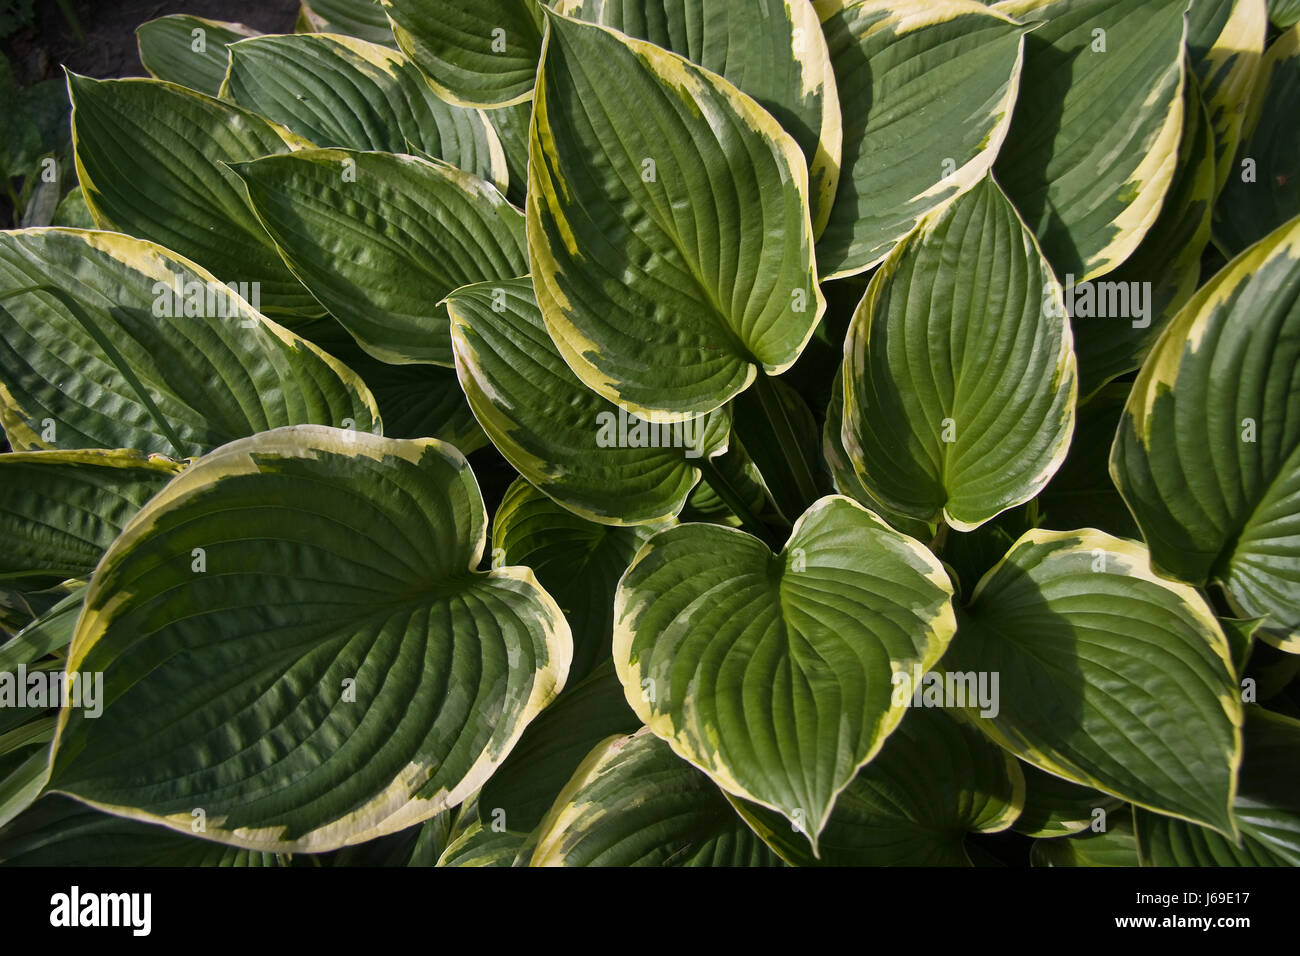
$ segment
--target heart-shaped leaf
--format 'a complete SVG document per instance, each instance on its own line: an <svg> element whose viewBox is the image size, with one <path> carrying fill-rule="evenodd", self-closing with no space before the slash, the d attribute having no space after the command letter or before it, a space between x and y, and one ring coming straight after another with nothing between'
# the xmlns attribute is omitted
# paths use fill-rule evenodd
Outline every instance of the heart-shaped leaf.
<svg viewBox="0 0 1300 956"><path fill-rule="evenodd" d="M211 97L167 82L141 79L96 80L69 73L68 84L73 107L72 124L77 172L86 202L98 226L154 241L210 270L224 282L246 283L256 293L254 305L271 316L308 317L322 314L318 305L287 269L245 201L243 187L226 165L311 145L258 115Z"/></svg>
<svg viewBox="0 0 1300 956"><path fill-rule="evenodd" d="M710 779L674 755L669 747L645 729L629 737L615 736L598 745L581 764L538 829L530 866L781 866L781 860L748 828Z"/></svg>
<svg viewBox="0 0 1300 956"><path fill-rule="evenodd" d="M1016 211L989 176L922 225L896 248L873 278L853 319L845 345L843 444L865 488L887 508L931 523L941 518L965 532L1040 492L1066 455L1073 426L1077 385L1071 333L1052 272Z"/></svg>
<svg viewBox="0 0 1300 956"><path fill-rule="evenodd" d="M980 180L993 164L1009 128L1020 77L1025 27L973 0L895 0L864 2L825 0L817 4L827 39L844 117L843 173L829 221L817 245L817 260L823 279L857 274L876 266L922 217Z"/></svg>
<svg viewBox="0 0 1300 956"><path fill-rule="evenodd" d="M247 185L250 202L290 269L369 354L389 363L424 362L448 366L453 364L445 309L438 303L456 287L489 279L507 279L527 273L523 217L492 184L455 168L407 155L323 148L268 158L234 167Z"/></svg>
<svg viewBox="0 0 1300 956"><path fill-rule="evenodd" d="M995 168L996 176L1041 242L1044 252L1059 276L1085 281L1111 271L1129 256L1156 220L1173 174L1183 120L1185 0L1005 0L995 9L1037 27L1026 37L1024 67L1012 123Z"/></svg>
<svg viewBox="0 0 1300 956"><path fill-rule="evenodd" d="M652 44L548 12L548 36L534 103L527 204L529 259L542 316L564 359L585 384L609 400L662 421L680 421L714 410L751 384L757 374L779 374L794 362L811 336L825 307L814 268L807 168L798 145L765 110L726 80Z"/></svg>
<svg viewBox="0 0 1300 956"><path fill-rule="evenodd" d="M938 560L918 542L898 533L848 498L834 496L821 499L799 519L779 556L750 534L713 525L689 524L659 533L644 546L621 581L615 607L614 660L629 702L648 727L730 793L776 810L801 826L814 846L838 794L874 755L902 718L907 705L893 701L892 673L929 668L938 660L954 630L951 585Z"/></svg>
<svg viewBox="0 0 1300 956"><path fill-rule="evenodd" d="M132 448L182 459L200 454L228 441L284 425L312 423L378 431L380 418L372 396L353 372L308 342L265 318L212 274L156 244L106 232L52 229L0 233L0 420L15 450Z"/></svg>
<svg viewBox="0 0 1300 956"><path fill-rule="evenodd" d="M104 707L97 720L71 704L61 711L50 788L112 812L188 832L199 819L208 838L253 850L320 852L395 832L456 805L478 789L565 680L573 645L561 611L525 567L476 572L485 544L486 515L472 472L458 451L434 440L402 441L311 426L273 430L226 446L197 462L140 512L105 555L90 587L66 665L69 673L102 673Z"/></svg>
<svg viewBox="0 0 1300 956"><path fill-rule="evenodd" d="M1193 588L1155 576L1142 545L1090 530L1059 532L1033 530L1025 534L979 584L969 605L959 613L959 630L943 660L945 670L999 673L1000 712L974 720L991 738L1038 768L1143 806L1200 822L1229 834L1235 830L1229 811L1240 759L1242 706L1235 684L1228 643L1211 609Z"/></svg>
<svg viewBox="0 0 1300 956"><path fill-rule="evenodd" d="M1157 566L1193 584L1221 583L1239 617L1268 617L1260 636L1288 649L1300 650L1300 416L1295 371L1300 360L1300 218L1296 218L1247 250L1201 289L1165 331L1145 363L1135 383L1112 449L1111 470L1116 484L1134 514Z"/></svg>
<svg viewBox="0 0 1300 956"><path fill-rule="evenodd" d="M542 42L542 16L538 0L382 0L399 46L426 75L431 86L448 102L466 106L507 106L530 98Z"/></svg>
<svg viewBox="0 0 1300 956"><path fill-rule="evenodd" d="M421 73L402 54L384 46L349 37L325 35L264 36L233 45L223 95L239 105L260 114L319 146L406 153L418 150L505 188L509 175L499 139L484 113L447 104L434 93Z"/></svg>
<svg viewBox="0 0 1300 956"><path fill-rule="evenodd" d="M565 363L546 331L527 278L521 280L483 283L458 289L447 298L458 372L463 389L478 420L502 454L533 485L581 517L606 525L654 523L677 515L700 478L700 464L726 450L731 413L726 408L682 423L660 425L645 421L587 389Z"/></svg>

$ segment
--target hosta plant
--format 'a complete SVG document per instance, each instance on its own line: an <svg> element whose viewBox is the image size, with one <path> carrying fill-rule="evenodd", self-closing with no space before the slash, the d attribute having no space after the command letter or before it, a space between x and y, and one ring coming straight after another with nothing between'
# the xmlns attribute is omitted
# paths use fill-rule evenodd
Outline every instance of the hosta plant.
<svg viewBox="0 0 1300 956"><path fill-rule="evenodd" d="M311 0L294 35L260 36L239 25L172 15L139 28L146 79L67 78L76 179L96 228L29 228L0 233L0 628L0 861L30 863L437 865L1300 864L1300 31L1287 5L1252 0L386 0Z"/></svg>

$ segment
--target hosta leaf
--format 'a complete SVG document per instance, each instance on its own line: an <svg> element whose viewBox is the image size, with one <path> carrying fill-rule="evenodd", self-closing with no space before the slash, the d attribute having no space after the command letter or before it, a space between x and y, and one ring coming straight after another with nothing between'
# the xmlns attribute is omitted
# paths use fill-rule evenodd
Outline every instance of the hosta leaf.
<svg viewBox="0 0 1300 956"><path fill-rule="evenodd" d="M1136 867L1140 865L1131 815L1117 813L1104 832L1088 832L1075 836L1036 840L1031 848L1030 861L1032 866L1043 867Z"/></svg>
<svg viewBox="0 0 1300 956"><path fill-rule="evenodd" d="M529 101L511 106L484 110L483 114L493 127L500 141L508 171L508 181L507 198L514 204L523 209L527 187L527 174L529 131L533 104Z"/></svg>
<svg viewBox="0 0 1300 956"><path fill-rule="evenodd" d="M757 468L764 486L786 523L791 524L814 500L834 490L819 461L818 428L810 410L797 392L783 381L763 376L753 388L738 396L733 405L733 441L742 446Z"/></svg>
<svg viewBox="0 0 1300 956"><path fill-rule="evenodd" d="M509 830L497 830L474 819L466 828L446 849L439 858L436 865L440 867L513 867L516 855L523 843L524 834Z"/></svg>
<svg viewBox="0 0 1300 956"><path fill-rule="evenodd" d="M641 546L661 525L646 525L619 527L591 522L572 514L520 477L508 489L495 515L492 531L493 561L530 567L549 594L556 599L573 631L574 653L570 673L571 682L584 677L598 662L608 659L613 630L613 602L618 581ZM591 745L614 731L610 730L589 741Z"/></svg>
<svg viewBox="0 0 1300 956"><path fill-rule="evenodd" d="M811 0L566 0L553 5L561 13L612 27L629 36L654 43L724 77L766 109L800 145L809 166L809 191L815 235L824 228L836 191L841 161L841 111L828 49Z"/></svg>
<svg viewBox="0 0 1300 956"><path fill-rule="evenodd" d="M793 364L813 332L825 305L814 274L807 169L798 145L761 107L725 80L651 44L549 13L548 39L534 103L527 202L529 258L541 312L565 360L588 387L636 412L679 421L715 409L751 384L757 374L778 374Z"/></svg>
<svg viewBox="0 0 1300 956"><path fill-rule="evenodd" d="M132 448L180 459L198 455L230 440L288 424L348 425L368 431L380 428L374 399L355 374L311 344L264 317L205 270L153 243L105 232L53 229L0 233L0 420L14 450Z"/></svg>
<svg viewBox="0 0 1300 956"><path fill-rule="evenodd" d="M1285 30L1300 22L1300 0L1267 0L1268 15L1272 24L1281 30Z"/></svg>
<svg viewBox="0 0 1300 956"><path fill-rule="evenodd" d="M502 454L532 484L579 516L605 524L635 524L659 521L677 515L700 476L699 464L726 449L731 414L725 408L685 423L661 426L645 422L587 389L564 362L545 329L527 278L463 287L448 297L458 375L475 415Z"/></svg>
<svg viewBox="0 0 1300 956"><path fill-rule="evenodd" d="M202 809L208 837L251 850L320 852L395 832L454 806L478 789L565 680L573 647L561 612L525 567L476 572L485 544L486 513L473 476L459 452L434 440L401 441L310 426L275 430L227 445L196 463L137 515L97 568L66 664L70 672L102 672L105 707L97 720L70 706L61 711L50 788L114 813L187 831Z"/></svg>
<svg viewBox="0 0 1300 956"><path fill-rule="evenodd" d="M1108 824L1111 817L1124 803L1119 799L1043 771L1030 764L1022 764L1026 787L1026 793L1022 812L1013 825L1013 829L1028 836L1049 838L1075 834Z"/></svg>
<svg viewBox="0 0 1300 956"><path fill-rule="evenodd" d="M287 269L245 201L242 185L227 165L308 145L303 140L250 112L192 90L158 80L128 79L99 81L69 73L77 173L89 209L100 228L113 229L156 242L204 266L224 282L249 283L260 299L254 304L269 315L303 316L320 315L320 308Z"/></svg>
<svg viewBox="0 0 1300 956"><path fill-rule="evenodd" d="M250 202L292 271L367 352L385 362L453 365L446 312L440 301L458 286L489 279L506 279L526 273L523 217L490 183L455 168L406 155L321 148L235 166L247 185Z"/></svg>
<svg viewBox="0 0 1300 956"><path fill-rule="evenodd" d="M1243 120L1260 65L1268 26L1265 0L1193 0L1189 11L1187 43L1191 65L1200 82L1213 133L1216 176L1214 196L1221 191L1231 172L1231 164L1239 143Z"/></svg>
<svg viewBox="0 0 1300 956"><path fill-rule="evenodd" d="M1091 279L1112 270L1131 254L1156 219L1174 171L1183 119L1185 0L1007 0L996 8L1037 28L1026 36L1024 70L1011 128L995 166L996 176L1041 242L1047 258L1063 281Z"/></svg>
<svg viewBox="0 0 1300 956"><path fill-rule="evenodd" d="M0 646L0 672L14 672L19 665L31 665L47 655L54 654L70 644L84 597L84 586L77 586L74 590Z"/></svg>
<svg viewBox="0 0 1300 956"><path fill-rule="evenodd" d="M937 559L919 543L888 528L883 521L845 497L822 498L799 519L779 556L749 534L713 525L685 525L659 533L644 546L620 583L615 609L614 660L629 703L649 728L731 794L768 806L801 825L814 846L838 794L877 752L903 716L906 705L893 702L892 672L920 667L925 672L938 660L954 630L950 583Z"/></svg>
<svg viewBox="0 0 1300 956"><path fill-rule="evenodd" d="M971 0L895 0L854 3L824 0L817 5L822 16L844 116L843 173L829 221L817 245L818 266L824 279L861 273L879 263L922 217L980 180L996 157L1009 128L1021 70L1023 28L1010 19Z"/></svg>
<svg viewBox="0 0 1300 956"><path fill-rule="evenodd" d="M64 578L88 574L130 518L182 468L181 464L160 456L148 456L133 450L92 450L88 451L41 451L0 455L0 578L54 573Z"/></svg>
<svg viewBox="0 0 1300 956"><path fill-rule="evenodd" d="M1092 530L1061 532L1032 530L982 579L969 605L959 614L959 630L943 661L945 670L999 673L1000 713L974 721L993 739L1036 767L1146 807L1234 832L1229 810L1240 756L1241 702L1235 688L1228 644L1210 608L1194 589L1153 575L1143 546Z"/></svg>
<svg viewBox="0 0 1300 956"><path fill-rule="evenodd" d="M44 797L0 831L0 863L6 866L77 867L150 867L217 866L221 867L280 866L289 864L286 856L237 848L190 835L183 835L167 828L104 813L68 797L53 795Z"/></svg>
<svg viewBox="0 0 1300 956"><path fill-rule="evenodd" d="M301 4L301 9L314 32L338 33L393 47L396 43L390 23L379 0L311 0L310 5L304 0Z"/></svg>
<svg viewBox="0 0 1300 956"><path fill-rule="evenodd" d="M151 76L213 96L219 92L229 62L227 47L238 40L257 35L257 31L238 23L222 22L184 14L174 14L148 21L136 28L140 61Z"/></svg>
<svg viewBox="0 0 1300 956"><path fill-rule="evenodd" d="M781 862L744 823L710 779L674 755L669 747L644 729L630 737L612 737L596 747L581 764L540 827L530 866L781 866Z"/></svg>
<svg viewBox="0 0 1300 956"><path fill-rule="evenodd" d="M1182 821L1140 810L1136 814L1138 849L1145 865L1160 866L1300 866L1300 798L1295 789L1295 772L1300 763L1300 721L1255 707L1247 707L1246 714L1244 755L1239 790L1233 808L1243 838L1239 846L1210 830Z"/></svg>
<svg viewBox="0 0 1300 956"><path fill-rule="evenodd" d="M1115 440L1110 466L1117 485L1134 514L1157 566L1191 583L1221 582L1239 617L1269 617L1260 635L1294 651L1300 647L1300 404L1300 221L1299 217L1248 249L1202 288L1167 328L1139 373Z"/></svg>
<svg viewBox="0 0 1300 956"><path fill-rule="evenodd" d="M641 723L629 708L611 662L606 658L587 678L568 688L526 729L517 746L484 787L477 802L478 817L486 827L528 833L534 830L542 821L562 789L592 748L612 734L633 734Z"/></svg>
<svg viewBox="0 0 1300 956"><path fill-rule="evenodd" d="M398 52L384 46L349 37L333 35L265 36L231 46L230 69L222 95L280 124L318 146L407 153L411 146L504 188L509 175L499 139L483 112L452 106L436 96L419 71Z"/></svg>
<svg viewBox="0 0 1300 956"><path fill-rule="evenodd" d="M1165 326L1195 292L1200 279L1202 254L1210 240L1214 187L1213 133L1193 75L1189 75L1185 90L1185 118L1178 156L1178 165L1158 218L1134 252L1114 271L1073 292L1071 322L1079 371L1081 400L1091 397L1112 378L1137 369Z"/></svg>
<svg viewBox="0 0 1300 956"><path fill-rule="evenodd" d="M1215 238L1228 253L1238 253L1300 213L1300 123L1295 122L1300 109L1300 24L1281 35L1265 52L1243 126L1241 143L1216 210Z"/></svg>
<svg viewBox="0 0 1300 956"><path fill-rule="evenodd" d="M876 866L971 865L962 841L968 831L992 833L1004 830L1017 818L1026 787L1017 759L986 741L977 730L937 709L913 708L873 761L861 770L836 801L835 808L819 838L820 860L811 856L806 841L776 813L736 800L737 809L785 860L799 866Z"/></svg>
<svg viewBox="0 0 1300 956"><path fill-rule="evenodd" d="M532 92L542 41L542 17L539 0L382 0L399 46L423 71L438 94L450 102L468 106L506 106L526 100Z"/></svg>
<svg viewBox="0 0 1300 956"><path fill-rule="evenodd" d="M988 176L923 225L898 246L874 277L853 320L845 346L843 445L863 484L885 507L932 523L941 517L956 529L971 530L1006 509L1029 500L1043 488L1066 455L1073 426L1076 378L1070 331L1052 275L1033 238L996 183Z"/></svg>

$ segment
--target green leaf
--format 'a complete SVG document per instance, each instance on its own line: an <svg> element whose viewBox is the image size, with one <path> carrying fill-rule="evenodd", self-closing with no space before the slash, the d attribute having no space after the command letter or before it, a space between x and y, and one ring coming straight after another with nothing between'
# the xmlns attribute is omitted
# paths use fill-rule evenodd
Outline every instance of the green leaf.
<svg viewBox="0 0 1300 956"><path fill-rule="evenodd" d="M72 122L77 172L87 205L100 228L119 231L157 242L213 271L223 282L247 283L259 300L253 304L268 315L294 318L320 315L320 308L285 267L270 240L246 204L241 183L226 165L306 146L306 142L251 112L174 84L148 79L95 80L69 73L68 84L73 106Z"/></svg>
<svg viewBox="0 0 1300 956"><path fill-rule="evenodd" d="M1081 400L1086 400L1113 378L1138 368L1160 334L1196 290L1200 280L1202 255L1210 240L1214 188L1213 134L1194 77L1189 75L1185 91L1185 120L1174 177L1157 220L1130 257L1114 271L1073 292L1071 322L1079 371Z"/></svg>
<svg viewBox="0 0 1300 956"><path fill-rule="evenodd" d="M1037 236L1058 275L1084 282L1112 270L1129 256L1155 222L1172 178L1183 121L1185 0L1010 0L996 5L998 10L1038 27L1026 37L1024 71L1011 127L994 172Z"/></svg>
<svg viewBox="0 0 1300 956"><path fill-rule="evenodd" d="M1090 529L1071 532L1029 531L979 583L970 604L958 613L958 632L943 660L945 670L999 673L999 714L974 720L993 740L1040 769L1138 804L1234 833L1229 812L1240 756L1242 714L1227 642L1211 609L1195 589L1155 576L1143 546Z"/></svg>
<svg viewBox="0 0 1300 956"><path fill-rule="evenodd" d="M515 832L530 833L541 823L562 789L592 748L612 734L630 734L640 728L640 722L628 706L611 662L608 658L584 679L567 689L526 729L515 749L484 786L477 802L478 818L488 828L504 826Z"/></svg>
<svg viewBox="0 0 1300 956"><path fill-rule="evenodd" d="M731 415L725 408L685 423L659 425L642 420L587 389L565 363L545 329L527 278L462 287L448 297L458 374L471 408L497 448L530 483L577 515L603 524L645 524L676 516L700 478L700 463L726 449Z"/></svg>
<svg viewBox="0 0 1300 956"><path fill-rule="evenodd" d="M542 15L536 0L381 0L392 23L398 45L426 75L431 86L447 101L466 106L506 106L524 101L531 96L542 42Z"/></svg>
<svg viewBox="0 0 1300 956"><path fill-rule="evenodd" d="M1285 30L1300 22L1300 0L1267 0L1267 6L1269 18L1272 24L1280 30Z"/></svg>
<svg viewBox="0 0 1300 956"><path fill-rule="evenodd" d="M582 763L542 823L530 866L781 866L781 862L745 824L709 778L675 756L669 747L644 729L629 737L614 736L596 747Z"/></svg>
<svg viewBox="0 0 1300 956"><path fill-rule="evenodd" d="M1295 785L1295 772L1300 763L1300 721L1251 706L1246 709L1245 744L1240 786L1234 805L1234 814L1241 832L1241 845L1236 845L1219 834L1193 824L1141 810L1136 812L1138 850L1145 866L1300 866L1300 804Z"/></svg>
<svg viewBox="0 0 1300 956"><path fill-rule="evenodd" d="M1037 867L1136 867L1140 865L1133 824L1129 815L1116 815L1106 831L1052 839L1035 840L1030 853L1031 865Z"/></svg>
<svg viewBox="0 0 1300 956"><path fill-rule="evenodd" d="M251 204L291 270L370 355L390 363L422 362L450 366L453 362L443 297L459 286L490 279L508 279L527 273L523 217L490 183L452 167L407 155L323 148L267 158L233 167L246 183Z"/></svg>
<svg viewBox="0 0 1300 956"><path fill-rule="evenodd" d="M573 682L585 676L598 663L609 658L613 628L613 603L618 582L642 544L662 525L612 526L588 521L560 506L520 477L510 485L496 513L492 530L493 562L529 567L563 610L573 633L574 653L569 675ZM590 741L583 754L597 741L615 730L609 730Z"/></svg>
<svg viewBox="0 0 1300 956"><path fill-rule="evenodd" d="M1294 121L1300 110L1300 23L1281 35L1268 49L1263 58L1243 125L1241 143L1215 212L1215 238L1227 254L1237 254L1300 214L1300 124Z"/></svg>
<svg viewBox="0 0 1300 956"><path fill-rule="evenodd" d="M898 0L852 3L841 0L823 0L816 5L822 17L844 117L843 173L828 224L817 245L817 261L824 280L859 273L874 267L925 216L979 181L992 166L1009 128L1021 72L1024 28L1004 15L970 0Z"/></svg>
<svg viewBox="0 0 1300 956"><path fill-rule="evenodd" d="M738 811L786 861L799 866L970 866L963 839L968 831L991 833L1003 831L1018 817L1026 789L1017 759L989 743L976 729L938 709L913 708L873 761L862 769L837 799L834 810L819 838L820 860L809 854L807 842L776 813L735 800Z"/></svg>
<svg viewBox="0 0 1300 956"><path fill-rule="evenodd" d="M841 112L829 51L811 0L566 0L554 5L557 12L617 29L628 36L651 42L725 78L763 107L798 142L809 166L809 192L815 236L825 227L836 192L841 163Z"/></svg>
<svg viewBox="0 0 1300 956"><path fill-rule="evenodd" d="M1077 385L1071 333L1052 272L1016 211L992 178L988 176L901 242L873 278L853 319L845 345L843 445L864 486L889 509L929 522L942 520L965 532L1039 493L1066 456L1073 427Z"/></svg>
<svg viewBox="0 0 1300 956"><path fill-rule="evenodd" d="M810 410L797 392L783 381L764 377L757 380L755 387L738 396L733 406L733 441L738 440L755 464L770 498L786 523L790 524L819 497L833 489L819 461L818 428Z"/></svg>
<svg viewBox="0 0 1300 956"><path fill-rule="evenodd" d="M93 721L71 706L61 711L50 788L114 813L187 831L202 809L208 838L260 851L321 852L396 832L456 805L478 789L565 680L573 645L562 613L525 567L475 572L485 548L486 513L473 476L460 453L434 440L402 441L303 425L232 443L197 462L143 509L104 556L89 589L67 663L68 672L103 672L104 713Z"/></svg>
<svg viewBox="0 0 1300 956"><path fill-rule="evenodd" d="M660 48L604 28L548 14L548 37L534 104L527 203L529 259L542 315L565 360L585 384L609 400L662 421L681 421L717 408L749 386L758 374L776 375L791 366L809 340L824 309L813 260L807 169L798 145L770 115L726 80Z"/></svg>
<svg viewBox="0 0 1300 956"><path fill-rule="evenodd" d="M1134 514L1159 568L1193 584L1220 582L1237 617L1268 617L1260 635L1283 648L1300 651L1300 405L1295 400L1294 372L1300 359L1300 218L1296 218L1244 252L1201 289L1164 332L1137 377L1115 440L1110 466L1116 484Z"/></svg>
<svg viewBox="0 0 1300 956"><path fill-rule="evenodd" d="M88 574L130 518L183 467L178 463L161 456L148 456L133 450L96 450L88 451L41 451L0 455L0 540L5 545L0 555L0 578L56 574L64 578Z"/></svg>
<svg viewBox="0 0 1300 956"><path fill-rule="evenodd" d="M406 153L414 148L504 188L509 175L500 142L484 112L453 106L436 96L421 74L403 55L387 47L345 36L317 35L259 37L233 45L223 95L237 104L262 115L319 146Z"/></svg>
<svg viewBox="0 0 1300 956"><path fill-rule="evenodd" d="M84 598L84 586L77 587L0 646L0 672L14 672L19 665L31 665L47 655L55 654L70 644Z"/></svg>
<svg viewBox="0 0 1300 956"><path fill-rule="evenodd" d="M227 46L239 40L259 34L242 24L212 20L184 14L174 14L151 20L136 27L140 61L151 76L213 96L218 95L229 61Z"/></svg>
<svg viewBox="0 0 1300 956"><path fill-rule="evenodd" d="M614 660L629 703L652 731L669 742L676 753L707 772L725 791L771 808L800 824L814 846L839 793L875 754L902 718L907 705L894 702L890 677L895 670L930 669L943 652L954 630L951 585L938 560L919 543L898 533L848 498L823 497L799 519L779 556L749 534L713 525L686 525L660 532L643 547L620 583L615 608Z"/></svg>
<svg viewBox="0 0 1300 956"><path fill-rule="evenodd" d="M437 861L437 867L508 867L513 865L516 855L524 842L524 834L509 830L494 830L490 824L486 826L475 818L458 837L449 844Z"/></svg>
<svg viewBox="0 0 1300 956"><path fill-rule="evenodd" d="M313 32L342 34L393 47L395 42L391 25L379 0L311 0L310 5L303 0L301 9Z"/></svg>
<svg viewBox="0 0 1300 956"><path fill-rule="evenodd" d="M6 866L75 867L151 867L218 866L222 867L287 866L287 857L235 848L195 836L183 835L167 828L104 813L67 797L53 795L43 798L0 831L0 862Z"/></svg>
<svg viewBox="0 0 1300 956"><path fill-rule="evenodd" d="M484 110L483 114L493 127L500 141L508 170L508 182L507 197L514 205L524 208L528 174L529 129L533 104L529 101L512 106Z"/></svg>
<svg viewBox="0 0 1300 956"><path fill-rule="evenodd" d="M1265 0L1192 0L1188 16L1187 47L1191 65L1200 83L1213 132L1215 176L1214 196L1221 192L1232 171L1232 161L1239 144L1243 120L1259 70L1268 28Z"/></svg>
<svg viewBox="0 0 1300 956"><path fill-rule="evenodd" d="M381 427L373 397L354 373L309 343L264 317L209 273L154 243L105 232L53 229L0 233L0 420L14 450L131 448L181 459L197 455L231 440L283 425L312 423L351 426L366 431Z"/></svg>
<svg viewBox="0 0 1300 956"><path fill-rule="evenodd" d="M1022 812L1013 825L1015 831L1033 837L1051 838L1081 833L1110 819L1111 814L1124 804L1119 799L1040 770L1031 764L1022 764L1022 769L1026 785L1026 793Z"/></svg>

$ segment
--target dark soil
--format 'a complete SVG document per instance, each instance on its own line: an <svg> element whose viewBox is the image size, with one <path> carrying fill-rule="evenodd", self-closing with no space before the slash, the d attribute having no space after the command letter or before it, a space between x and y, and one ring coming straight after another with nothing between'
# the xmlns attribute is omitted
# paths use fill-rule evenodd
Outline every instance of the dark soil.
<svg viewBox="0 0 1300 956"><path fill-rule="evenodd" d="M212 19L239 22L264 33L292 33L298 10L298 0L74 0L73 5L86 41L82 45L53 0L38 0L34 25L0 40L0 50L10 61L20 86L60 76L64 64L77 73L99 78L145 74L138 55L134 31L139 24L166 14L187 13Z"/></svg>

